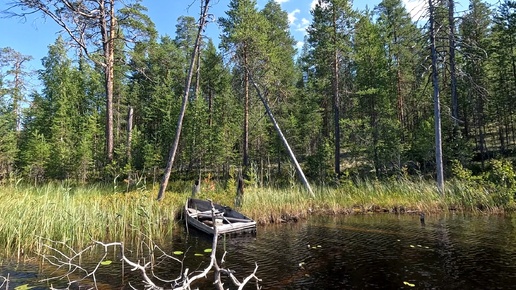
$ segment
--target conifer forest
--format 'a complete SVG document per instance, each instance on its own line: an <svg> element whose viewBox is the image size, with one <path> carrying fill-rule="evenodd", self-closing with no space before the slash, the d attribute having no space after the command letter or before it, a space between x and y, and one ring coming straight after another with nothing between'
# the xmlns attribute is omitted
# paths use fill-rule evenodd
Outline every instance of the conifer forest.
<svg viewBox="0 0 516 290"><path fill-rule="evenodd" d="M20 180L32 184L66 180L80 184L142 179L159 182L167 165L174 142L178 141L170 179L193 180L201 176L223 181L236 179L240 171L246 180L261 186L286 187L296 171L281 137L268 115L270 110L308 180L317 185L335 185L344 180L366 179L419 178L434 180L466 172L473 175L485 174L497 166L507 166L511 175L516 142L516 1L504 0L494 5L478 0L473 0L459 11L453 0L429 0L419 20L413 19L401 0L384 0L367 11L354 11L351 0L320 0L311 13L312 17L302 49L297 49L289 28L288 15L277 2L270 0L264 7L258 7L256 0L204 1L207 9L214 5L227 5L223 15L211 15L207 22L199 9L199 17L183 16L175 21L175 36L160 35L141 1L108 1L14 0L3 14L15 21L25 13L40 13L63 27L41 62L44 69L34 72L24 66L32 57L6 47L0 50L0 184ZM221 29L217 39L204 35L205 25L218 25ZM35 77L42 83L39 89L31 88L29 79Z"/></svg>

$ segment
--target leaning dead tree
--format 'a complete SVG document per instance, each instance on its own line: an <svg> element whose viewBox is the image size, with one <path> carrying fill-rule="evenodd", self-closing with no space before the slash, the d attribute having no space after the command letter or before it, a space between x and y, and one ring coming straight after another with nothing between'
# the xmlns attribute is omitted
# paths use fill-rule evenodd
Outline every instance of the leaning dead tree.
<svg viewBox="0 0 516 290"><path fill-rule="evenodd" d="M258 96L262 102L269 117L275 128L287 151L290 157L292 162L295 166L297 172L302 182L312 197L316 197L313 192L308 181L305 176L303 171L298 162L295 155L290 147L288 142L282 132L277 122L272 113L267 101L263 95L258 85L253 78L251 73L249 71L247 67L246 69L247 73L252 84L256 91Z"/></svg>
<svg viewBox="0 0 516 290"><path fill-rule="evenodd" d="M191 59L187 77L185 84L181 108L176 127L176 134L172 146L170 150L167 164L159 190L157 200L159 201L164 198L164 194L168 184L175 158L181 134L183 121L189 97L189 94L193 76L196 60L199 56L202 33L207 22L209 4L210 0L203 0L201 4L201 15L199 21L199 25L197 34Z"/></svg>
<svg viewBox="0 0 516 290"><path fill-rule="evenodd" d="M227 252L224 252L219 262L217 258L217 251L218 237L215 219L215 211L212 206L212 216L215 232L213 238L209 264L204 269L190 272L190 268L184 268L184 261L168 254L156 245L146 244L149 256L141 257L134 261L126 255L124 244L119 242L106 243L95 241L91 245L80 251L76 251L62 242L50 241L50 245L44 243L43 247L48 250L49 254L42 255L44 261L60 270L62 274L50 277L41 281L52 285L51 289L57 289L51 284L58 283L66 283L65 289L79 288L91 282L90 289L99 289L98 277L101 268L109 265L113 262L107 258L113 256L113 250L119 249L120 260L131 268L131 271L140 272L144 289L163 290L167 289L178 290L190 290L196 282L207 278L208 274L213 272L214 276L213 285L219 290L224 290L222 275L226 276L230 282L240 290L252 281L256 282L258 290L258 284L261 280L256 275L258 267L256 264L253 272L245 277L240 281L235 275L233 271L223 267ZM179 263L181 271L175 279L159 277L156 273L161 265L170 265L169 262ZM81 264L87 252L91 252L96 247L101 247L104 255L89 267ZM141 289L135 286L129 283L130 289ZM4 283L8 283L8 278L0 277L4 279Z"/></svg>

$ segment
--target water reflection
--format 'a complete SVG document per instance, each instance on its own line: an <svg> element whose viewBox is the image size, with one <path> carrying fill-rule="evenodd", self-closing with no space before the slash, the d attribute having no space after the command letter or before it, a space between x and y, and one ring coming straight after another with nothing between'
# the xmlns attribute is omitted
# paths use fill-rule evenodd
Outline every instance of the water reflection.
<svg viewBox="0 0 516 290"><path fill-rule="evenodd" d="M516 218L508 216L437 215L426 215L423 227L418 215L375 214L365 215L330 217L314 217L307 221L291 224L260 227L256 236L221 239L218 251L228 250L225 266L236 271L236 276L241 279L253 271L256 262L259 266L257 276L263 280L260 285L265 289L513 289L516 284ZM203 234L192 232L188 235L181 229L167 245L161 245L169 254L177 250L184 251L185 265L192 271L205 267L208 263L208 255L198 256L211 246L211 240ZM113 255L113 263L98 276L103 289L129 289L129 283L137 288L142 287L140 275L122 267ZM170 279L175 278L181 271L181 264L169 261L154 268L156 275ZM207 281L193 285L202 289L213 289L212 277L208 277ZM250 285L245 289L256 289L255 285Z"/></svg>

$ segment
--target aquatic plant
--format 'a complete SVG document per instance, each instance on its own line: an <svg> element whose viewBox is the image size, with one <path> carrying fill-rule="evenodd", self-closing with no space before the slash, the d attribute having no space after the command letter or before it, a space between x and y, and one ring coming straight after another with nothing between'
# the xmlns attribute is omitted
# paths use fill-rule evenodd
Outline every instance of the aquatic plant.
<svg viewBox="0 0 516 290"><path fill-rule="evenodd" d="M72 247L82 247L93 240L112 241L137 244L141 241L152 240L158 244L170 238L186 199L191 193L191 184L184 182L176 182L170 185L175 191L160 202L155 201L155 190L143 188L129 192L113 192L113 186L74 186L64 183L51 183L38 187L18 185L0 188L0 221L0 246L5 249L3 254L21 257L26 253L41 251L41 239L49 239L66 243ZM514 202L501 205L496 193L497 188L490 183L465 182L455 179L447 181L445 195L440 195L432 181L400 179L387 181L369 180L357 180L333 187L328 186L315 188L315 197L310 197L302 187L274 188L246 187L243 197L243 204L238 209L261 224L297 221L313 214L340 214L385 212L398 213L438 212L451 210L500 212L514 209ZM212 180L203 180L198 198L209 199L225 205L234 206L235 192ZM500 187L506 191L508 187Z"/></svg>
<svg viewBox="0 0 516 290"><path fill-rule="evenodd" d="M186 198L181 194L172 195L161 203L155 201L154 192L143 190L127 193L113 193L109 187L103 188L98 186L78 187L69 187L64 183L51 183L41 187L6 187L0 188L0 221L0 245L10 254L14 253L19 257L28 252L38 251L41 238L64 242L73 247L81 247L93 240L131 242L144 238L158 241L170 235L174 224L175 216Z"/></svg>

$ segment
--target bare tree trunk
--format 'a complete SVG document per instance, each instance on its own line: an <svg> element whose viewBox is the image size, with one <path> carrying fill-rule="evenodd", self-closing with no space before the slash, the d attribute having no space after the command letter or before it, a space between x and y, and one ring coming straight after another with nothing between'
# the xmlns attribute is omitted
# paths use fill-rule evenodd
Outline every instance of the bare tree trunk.
<svg viewBox="0 0 516 290"><path fill-rule="evenodd" d="M279 136L283 142L286 149L291 159L295 166L299 176L308 191L312 197L316 197L315 196L295 156L282 132L271 111L266 100L262 94L258 86L254 80L253 80L252 76L248 70L248 68L245 68L249 77L249 79L254 87L257 93L265 108L267 113L271 120Z"/></svg>
<svg viewBox="0 0 516 290"><path fill-rule="evenodd" d="M130 164L131 164L132 158L132 140L133 120L133 111L134 111L132 106L129 106L128 110L127 125L127 163Z"/></svg>
<svg viewBox="0 0 516 290"><path fill-rule="evenodd" d="M456 78L455 55L455 32L454 9L454 0L449 0L449 38L450 70L451 83L450 86L451 92L452 114L453 123L454 127L453 132L455 138L458 131L458 118L459 120L458 111L458 100L456 84L457 82Z"/></svg>
<svg viewBox="0 0 516 290"><path fill-rule="evenodd" d="M340 124L340 106L339 83L339 58L338 56L339 52L337 48L337 32L336 13L334 10L333 15L333 25L334 31L333 38L335 49L334 47L333 66L333 99L334 121L334 140L335 144L334 153L335 154L334 161L334 166L335 178L338 180L340 177Z"/></svg>
<svg viewBox="0 0 516 290"><path fill-rule="evenodd" d="M110 21L104 17L100 18L101 24L100 23L103 45L103 49L105 61L104 65L106 100L106 130L105 134L106 142L106 157L109 164L113 161L114 142L113 139L113 102L114 80L114 43L116 27L116 21L114 13L115 6L112 1L109 8ZM106 7L103 5L98 5L101 7Z"/></svg>
<svg viewBox="0 0 516 290"><path fill-rule="evenodd" d="M196 75L195 94L195 99L199 98L200 92L200 80L201 70L200 71L201 64L201 49L199 48L197 59L196 71Z"/></svg>
<svg viewBox="0 0 516 290"><path fill-rule="evenodd" d="M194 68L199 51L202 32L206 23L207 14L210 0L204 0L204 5L202 6L199 26L194 49L192 55L187 78L186 81L180 113L178 117L176 132L175 138L169 153L169 157L162 181L159 190L157 200L159 201L163 199L165 191L167 187L174 161L181 133L183 120L185 114L186 108L188 101L189 93L193 75Z"/></svg>
<svg viewBox="0 0 516 290"><path fill-rule="evenodd" d="M434 109L435 143L436 172L437 178L437 186L440 193L444 195L444 179L443 174L442 151L441 126L440 104L439 95L438 73L437 70L437 54L435 44L435 32L434 11L434 7L432 1L433 0L429 0L430 20L430 43L431 47L432 67L432 77L433 89Z"/></svg>
<svg viewBox="0 0 516 290"><path fill-rule="evenodd" d="M243 165L246 169L249 164L249 78L250 76L247 70L248 61L247 56L247 51L248 50L244 49L244 66L246 69L244 72L244 123L243 127L244 131L243 142Z"/></svg>

